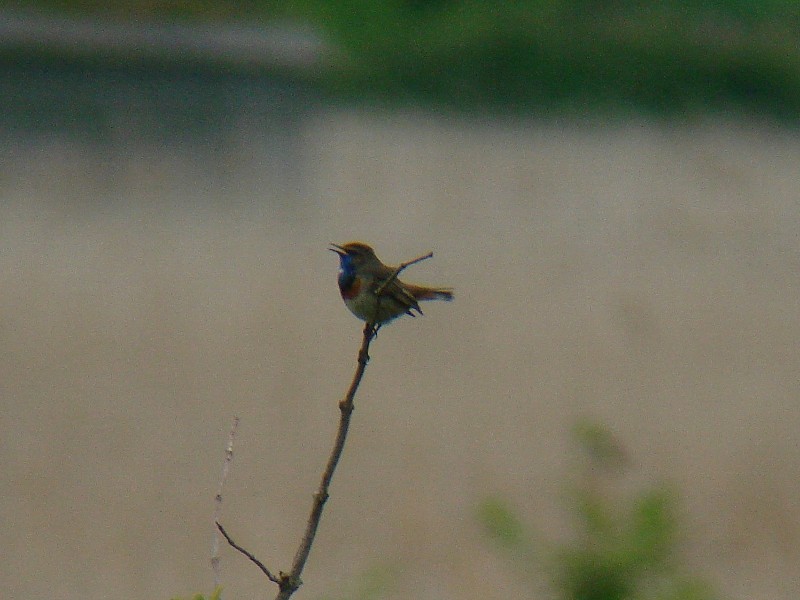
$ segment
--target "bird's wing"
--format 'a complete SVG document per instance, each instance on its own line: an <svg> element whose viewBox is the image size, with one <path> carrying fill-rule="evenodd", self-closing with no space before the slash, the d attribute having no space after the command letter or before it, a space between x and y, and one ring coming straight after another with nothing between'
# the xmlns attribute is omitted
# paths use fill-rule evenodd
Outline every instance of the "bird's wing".
<svg viewBox="0 0 800 600"><path fill-rule="evenodd" d="M421 315L421 311L417 301L413 294L407 289L404 284L395 278L395 279L384 288L381 294L381 298L386 298L404 308L406 312L410 312L412 309L418 311ZM376 280L374 287L375 293L382 286L385 279L380 280Z"/></svg>

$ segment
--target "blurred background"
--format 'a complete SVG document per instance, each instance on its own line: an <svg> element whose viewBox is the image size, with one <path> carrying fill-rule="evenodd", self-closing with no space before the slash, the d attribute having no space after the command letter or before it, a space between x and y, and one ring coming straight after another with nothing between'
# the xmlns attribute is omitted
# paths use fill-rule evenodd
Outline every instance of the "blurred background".
<svg viewBox="0 0 800 600"><path fill-rule="evenodd" d="M339 401L352 376L362 328L339 299L331 242L366 241L390 264L433 250L435 257L406 271L405 280L455 287L455 303L428 305L422 318L402 320L380 331L356 405L353 426L297 599L687 598L796 599L800 594L800 463L799 356L800 4L778 0L699 0L677 3L524 0L504 3L442 0L289 2L196 1L104 2L4 2L0 8L0 389L3 469L0 508L6 549L0 572L7 598L170 598L210 592L213 502L232 416L241 418L222 519L234 538L275 570L288 570L335 433ZM224 547L222 570L226 598L272 597L275 591L248 561ZM588 564L588 587L578 587L577 563ZM622 580L603 589L605 565Z"/></svg>

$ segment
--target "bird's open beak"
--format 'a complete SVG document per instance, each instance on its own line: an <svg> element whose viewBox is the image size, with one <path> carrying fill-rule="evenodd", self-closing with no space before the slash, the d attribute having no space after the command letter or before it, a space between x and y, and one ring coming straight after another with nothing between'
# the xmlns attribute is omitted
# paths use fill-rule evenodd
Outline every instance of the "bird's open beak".
<svg viewBox="0 0 800 600"><path fill-rule="evenodd" d="M334 252L342 256L346 255L347 253L342 246L340 246L336 244L330 243L331 248L328 248L329 250Z"/></svg>

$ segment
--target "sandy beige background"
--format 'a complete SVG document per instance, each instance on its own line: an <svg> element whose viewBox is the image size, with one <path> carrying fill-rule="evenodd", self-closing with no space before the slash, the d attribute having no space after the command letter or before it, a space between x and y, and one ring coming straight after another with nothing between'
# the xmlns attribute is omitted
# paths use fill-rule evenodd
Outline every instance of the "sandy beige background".
<svg viewBox="0 0 800 600"><path fill-rule="evenodd" d="M535 530L557 540L570 532L562 498L575 466L567 432L578 417L602 419L625 444L632 459L631 485L670 480L682 493L685 563L731 598L785 600L800 597L800 281L800 136L776 128L736 123L581 125L468 121L330 111L304 122L290 176L277 185L262 165L270 140L229 140L224 156L197 156L190 148L142 146L116 153L54 137L22 141L7 151L0 186L0 359L3 554L0 569L4 597L19 599L167 598L210 590L211 515L227 431L233 414L242 417L223 519L236 537L275 570L288 568L335 430L337 403L352 374L361 326L342 306L335 285L336 257L325 250L328 241L369 240L387 262L400 261L433 249L435 258L408 271L406 279L455 287L455 303L429 305L424 318L407 319L381 331L358 399L348 444L298 598L341 597L377 565L394 572L387 598L429 600L547 597L520 582L511 566L492 550L474 519L475 506L489 494L508 498ZM271 598L274 592L251 564L226 549L223 564L227 598Z"/></svg>

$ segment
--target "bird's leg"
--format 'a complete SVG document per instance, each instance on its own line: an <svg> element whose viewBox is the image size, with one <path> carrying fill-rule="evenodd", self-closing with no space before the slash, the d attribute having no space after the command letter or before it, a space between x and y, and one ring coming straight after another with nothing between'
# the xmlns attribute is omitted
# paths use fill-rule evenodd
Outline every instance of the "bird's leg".
<svg viewBox="0 0 800 600"><path fill-rule="evenodd" d="M380 312L381 304L383 297L380 292L376 292L376 300L375 309L374 320L372 324L372 337L377 337L378 330L380 329L381 325L377 320Z"/></svg>

